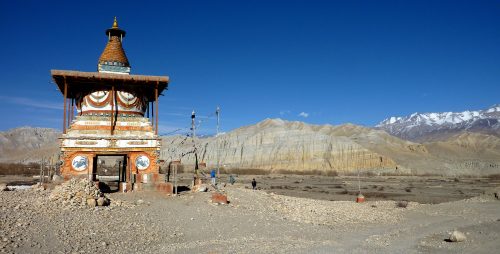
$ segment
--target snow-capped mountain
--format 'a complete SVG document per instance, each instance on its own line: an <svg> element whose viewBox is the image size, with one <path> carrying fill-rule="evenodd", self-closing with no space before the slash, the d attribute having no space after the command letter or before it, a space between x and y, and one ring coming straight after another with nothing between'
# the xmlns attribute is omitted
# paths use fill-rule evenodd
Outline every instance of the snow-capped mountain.
<svg viewBox="0 0 500 254"><path fill-rule="evenodd" d="M457 112L429 113L416 113L403 117L390 117L379 123L376 127L382 129L395 136L405 139L416 141L422 141L439 139L448 137L450 134L454 134L461 131L478 132L500 136L500 103L484 110Z"/></svg>

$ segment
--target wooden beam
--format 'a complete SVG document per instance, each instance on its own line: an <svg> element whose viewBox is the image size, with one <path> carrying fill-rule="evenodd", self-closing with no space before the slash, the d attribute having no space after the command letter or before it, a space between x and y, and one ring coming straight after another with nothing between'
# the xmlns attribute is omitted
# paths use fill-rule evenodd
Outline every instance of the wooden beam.
<svg viewBox="0 0 500 254"><path fill-rule="evenodd" d="M74 112L75 104L75 100L73 97L71 100L71 109L70 118L70 122L69 126L71 126L71 124L74 118Z"/></svg>
<svg viewBox="0 0 500 254"><path fill-rule="evenodd" d="M156 107L155 112L156 110L155 115L155 134L158 135L158 105L159 107L158 98L158 82L159 84L158 80L155 88L155 105Z"/></svg>
<svg viewBox="0 0 500 254"><path fill-rule="evenodd" d="M65 76L64 79L64 105L63 126L63 134L66 134L66 119L67 103L67 84Z"/></svg>
<svg viewBox="0 0 500 254"><path fill-rule="evenodd" d="M150 119L152 127L154 127L154 110L155 112L154 108L154 104L153 103L155 102L151 101L150 104L151 112L151 116L150 114L151 118Z"/></svg>
<svg viewBox="0 0 500 254"><path fill-rule="evenodd" d="M111 96L110 100L111 99L110 103L111 107L111 111L110 113L111 117L110 126L110 135L113 135L113 123L114 111L114 107L115 93L114 86L113 84L112 89L110 97Z"/></svg>

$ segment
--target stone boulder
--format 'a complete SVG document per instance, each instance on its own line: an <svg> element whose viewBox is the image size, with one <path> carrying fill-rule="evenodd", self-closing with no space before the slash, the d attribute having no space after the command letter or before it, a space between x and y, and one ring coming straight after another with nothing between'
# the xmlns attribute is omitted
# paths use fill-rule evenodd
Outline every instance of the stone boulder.
<svg viewBox="0 0 500 254"><path fill-rule="evenodd" d="M93 198L89 198L88 200L87 198L86 204L87 202L87 206L91 208L96 207L97 203L95 199Z"/></svg>
<svg viewBox="0 0 500 254"><path fill-rule="evenodd" d="M97 205L100 206L105 206L109 205L109 200L107 198L103 197L99 197L97 200Z"/></svg>
<svg viewBox="0 0 500 254"><path fill-rule="evenodd" d="M212 197L211 201L214 203L219 204L228 204L228 202L227 195L220 193L214 192L213 194L212 192Z"/></svg>
<svg viewBox="0 0 500 254"><path fill-rule="evenodd" d="M455 230L450 234L449 241L452 242L462 242L466 240L466 238L465 234L459 231Z"/></svg>

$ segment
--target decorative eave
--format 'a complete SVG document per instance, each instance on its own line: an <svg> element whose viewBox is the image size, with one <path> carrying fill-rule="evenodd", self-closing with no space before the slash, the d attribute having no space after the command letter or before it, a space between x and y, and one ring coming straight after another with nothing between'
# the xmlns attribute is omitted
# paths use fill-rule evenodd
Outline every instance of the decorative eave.
<svg viewBox="0 0 500 254"><path fill-rule="evenodd" d="M51 75L59 90L63 95L65 83L67 84L67 98L75 98L79 93L87 94L95 91L110 90L114 86L116 90L135 92L139 92L146 96L149 101L154 101L155 89L157 86L158 90L158 94L161 95L164 90L168 89L169 77L167 76L130 75L96 72L87 72L64 70L51 70Z"/></svg>

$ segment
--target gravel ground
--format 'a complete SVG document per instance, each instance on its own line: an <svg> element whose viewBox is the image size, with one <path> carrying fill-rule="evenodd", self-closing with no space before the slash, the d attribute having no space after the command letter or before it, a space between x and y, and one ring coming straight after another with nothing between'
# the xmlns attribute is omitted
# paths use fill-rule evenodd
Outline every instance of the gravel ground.
<svg viewBox="0 0 500 254"><path fill-rule="evenodd" d="M54 192L61 198L61 187L53 191L34 188L28 190L0 191L0 252L17 253L202 253L327 253L338 252L361 253L417 253L421 252L466 253L493 253L500 247L498 236L500 225L500 202L489 196L485 196L434 205L410 202L406 208L398 208L395 201L370 201L360 204L348 201L331 201L292 197L246 189L241 186L228 186L225 190L231 203L226 206L210 203L210 193L184 193L175 197L146 192L107 194L111 201L111 206L99 206L91 208L60 198L54 200ZM444 241L448 233L455 229L465 231L468 239L464 242L452 243Z"/></svg>

